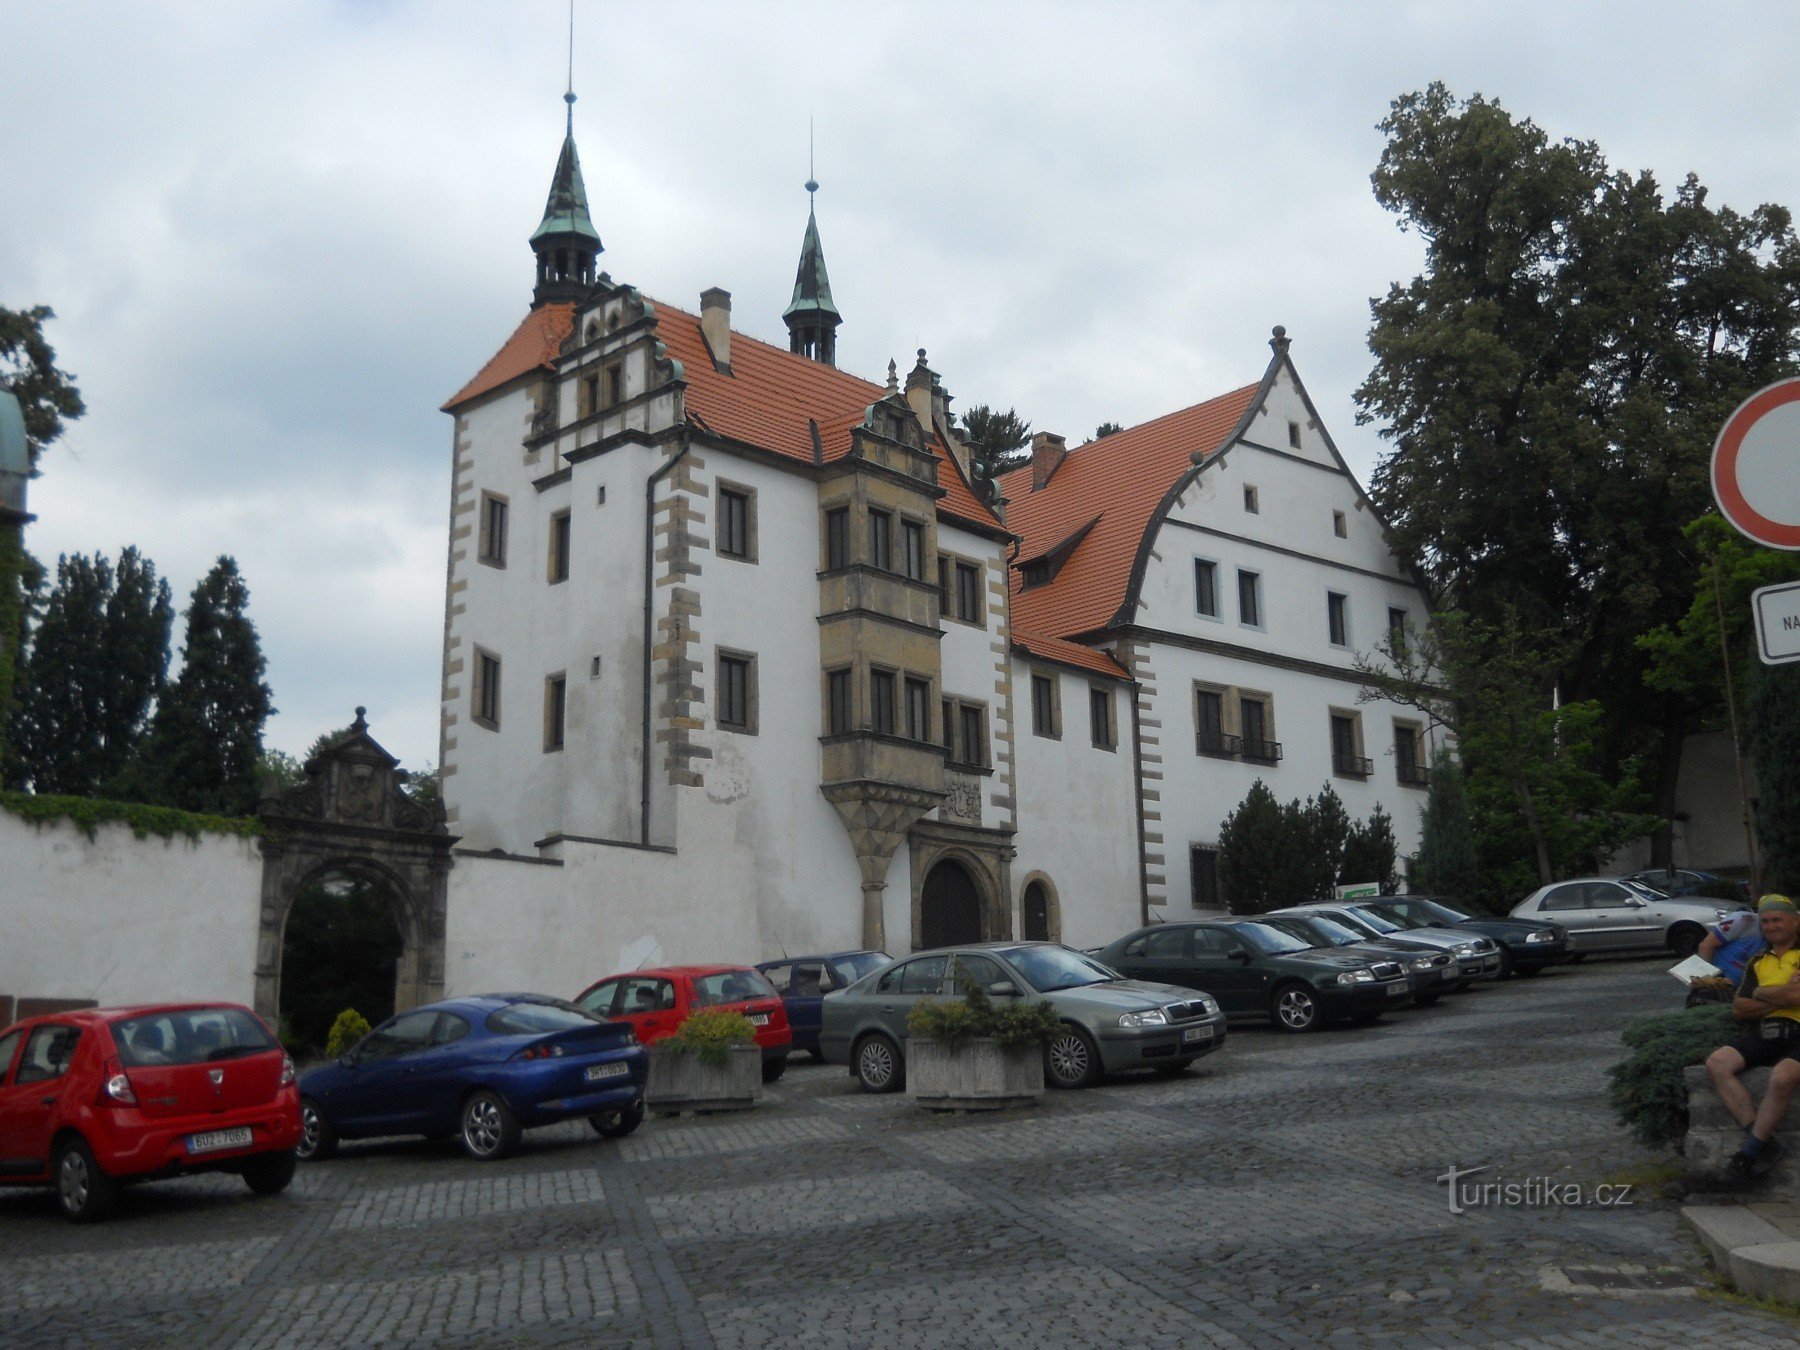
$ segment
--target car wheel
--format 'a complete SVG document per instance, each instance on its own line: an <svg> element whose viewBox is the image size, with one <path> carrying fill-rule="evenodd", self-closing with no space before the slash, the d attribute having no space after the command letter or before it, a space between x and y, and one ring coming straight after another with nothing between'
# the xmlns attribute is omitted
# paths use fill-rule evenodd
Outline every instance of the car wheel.
<svg viewBox="0 0 1800 1350"><path fill-rule="evenodd" d="M884 1035L877 1033L868 1036L857 1045L855 1052L856 1076L863 1091L878 1094L897 1091L904 1083L903 1063L899 1049L891 1039Z"/></svg>
<svg viewBox="0 0 1800 1350"><path fill-rule="evenodd" d="M1101 1074L1100 1056L1092 1039L1083 1029L1065 1022L1059 1031L1053 1034L1045 1047L1045 1077L1050 1086L1067 1089L1085 1088L1095 1082Z"/></svg>
<svg viewBox="0 0 1800 1350"><path fill-rule="evenodd" d="M1301 1033L1315 1030L1322 1022L1318 1002L1312 990L1302 984L1288 984L1277 989L1273 997L1272 1010L1275 1025L1281 1030L1292 1033Z"/></svg>
<svg viewBox="0 0 1800 1350"><path fill-rule="evenodd" d="M598 1135L604 1138L621 1138L630 1134L638 1128L645 1116L644 1103L640 1100L627 1107L612 1111L597 1112L589 1117L589 1122Z"/></svg>
<svg viewBox="0 0 1800 1350"><path fill-rule="evenodd" d="M54 1162L54 1176L58 1203L65 1217L76 1223L92 1223L103 1218L115 1207L119 1186L98 1164L86 1143L78 1138L71 1138L58 1149Z"/></svg>
<svg viewBox="0 0 1800 1350"><path fill-rule="evenodd" d="M779 1059L764 1061L762 1067L762 1081L766 1084L771 1084L779 1080L785 1071L787 1061L785 1056Z"/></svg>
<svg viewBox="0 0 1800 1350"><path fill-rule="evenodd" d="M1508 980L1516 974L1516 965L1512 956L1505 946L1501 945L1499 949L1499 962L1496 979L1501 980Z"/></svg>
<svg viewBox="0 0 1800 1350"><path fill-rule="evenodd" d="M300 1105L301 1133L295 1151L296 1157L301 1161L320 1161L330 1158L336 1151L338 1139L318 1104L310 1098L303 1098Z"/></svg>
<svg viewBox="0 0 1800 1350"><path fill-rule="evenodd" d="M277 1194L286 1189L294 1178L298 1161L294 1149L267 1154L251 1159L243 1165L242 1178L253 1193L264 1196Z"/></svg>
<svg viewBox="0 0 1800 1350"><path fill-rule="evenodd" d="M516 1116L497 1093L485 1089L472 1094L464 1104L461 1117L461 1138L464 1150L477 1161L493 1161L504 1157L516 1147L520 1134L520 1126Z"/></svg>
<svg viewBox="0 0 1800 1350"><path fill-rule="evenodd" d="M1698 926L1691 924L1678 924L1671 929L1668 938L1668 948L1677 957L1684 958L1694 955L1705 935L1704 930Z"/></svg>

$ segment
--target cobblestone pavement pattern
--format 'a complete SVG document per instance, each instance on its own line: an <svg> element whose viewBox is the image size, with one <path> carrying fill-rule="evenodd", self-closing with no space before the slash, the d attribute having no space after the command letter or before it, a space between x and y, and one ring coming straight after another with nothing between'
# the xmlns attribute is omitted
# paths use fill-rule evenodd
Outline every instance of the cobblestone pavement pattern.
<svg viewBox="0 0 1800 1350"><path fill-rule="evenodd" d="M1391 1014L1381 1026L1294 1038L1249 1028L1185 1079L1127 1079L999 1117L930 1115L895 1097L861 1097L841 1071L798 1062L752 1115L649 1122L631 1139L608 1143L573 1125L529 1134L518 1157L482 1167L444 1143L349 1146L337 1161L305 1168L286 1196L255 1201L235 1178L200 1178L131 1190L110 1223L82 1230L60 1220L47 1193L0 1191L0 1338L10 1345L613 1344L754 1347L785 1341L808 1346L1337 1344L1381 1336L1432 1344L1613 1345L1792 1341L1795 1323L1691 1293L1709 1281L1670 1201L1616 1208L1482 1208L1453 1216L1438 1177L1450 1166L1492 1166L1480 1180L1540 1177L1591 1185L1656 1160L1625 1141L1604 1103L1605 1070L1619 1056L1618 1028L1634 1014L1676 1005L1661 963L1595 963L1446 999L1436 1009Z"/></svg>

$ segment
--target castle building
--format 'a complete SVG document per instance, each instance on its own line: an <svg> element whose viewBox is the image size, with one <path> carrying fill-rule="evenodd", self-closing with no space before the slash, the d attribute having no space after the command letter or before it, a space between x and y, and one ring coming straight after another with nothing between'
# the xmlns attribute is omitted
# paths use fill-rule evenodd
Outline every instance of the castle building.
<svg viewBox="0 0 1800 1350"><path fill-rule="evenodd" d="M1039 434L1029 462L983 493L928 355L873 382L836 368L839 323L811 195L784 348L735 330L729 293L706 289L692 309L651 298L605 273L570 121L533 248L536 280L530 310L492 358L453 398L453 486L443 664L441 758L444 800L463 855L490 858L491 916L451 915L451 963L490 942L550 959L586 931L611 961L654 947L669 959L759 959L781 953L1028 936L1096 946L1145 920L1219 907L1215 848L1220 822L1260 776L1284 799L1333 783L1354 817L1386 805L1405 854L1415 847L1430 748L1423 728L1395 706L1359 702L1353 655L1427 607L1304 390L1279 327L1260 380L1082 447ZM564 936L504 932L509 893Z"/></svg>

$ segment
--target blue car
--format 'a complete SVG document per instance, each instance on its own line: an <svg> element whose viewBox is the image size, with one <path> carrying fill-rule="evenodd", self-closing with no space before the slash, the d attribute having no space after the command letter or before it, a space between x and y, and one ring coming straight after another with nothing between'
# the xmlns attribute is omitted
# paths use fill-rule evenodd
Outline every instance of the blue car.
<svg viewBox="0 0 1800 1350"><path fill-rule="evenodd" d="M819 1041L824 995L847 988L864 976L892 963L893 958L884 952L864 950L763 962L758 968L770 981L783 1001L792 1036L792 1050L808 1050L816 1060L822 1058Z"/></svg>
<svg viewBox="0 0 1800 1350"><path fill-rule="evenodd" d="M607 1021L562 1000L535 994L490 994L454 999L402 1012L380 1025L337 1062L307 1072L300 1080L302 1137L296 1151L302 1161L328 1158L340 1140L406 1135L438 1139L458 1135L468 1156L484 1162L504 1157L515 1148L523 1129L585 1116L603 1138L628 1135L641 1123L648 1058L629 1025Z"/></svg>

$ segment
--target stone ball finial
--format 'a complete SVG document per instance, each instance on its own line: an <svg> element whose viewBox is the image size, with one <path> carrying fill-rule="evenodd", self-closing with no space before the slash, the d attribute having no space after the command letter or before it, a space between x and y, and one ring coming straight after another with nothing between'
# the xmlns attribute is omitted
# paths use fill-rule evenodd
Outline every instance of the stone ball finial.
<svg viewBox="0 0 1800 1350"><path fill-rule="evenodd" d="M1272 328L1272 336L1278 341L1286 338L1286 331L1285 326L1278 324Z"/></svg>
<svg viewBox="0 0 1800 1350"><path fill-rule="evenodd" d="M352 727L353 732L362 732L367 730L366 713L366 707L358 706L355 710L355 720Z"/></svg>

